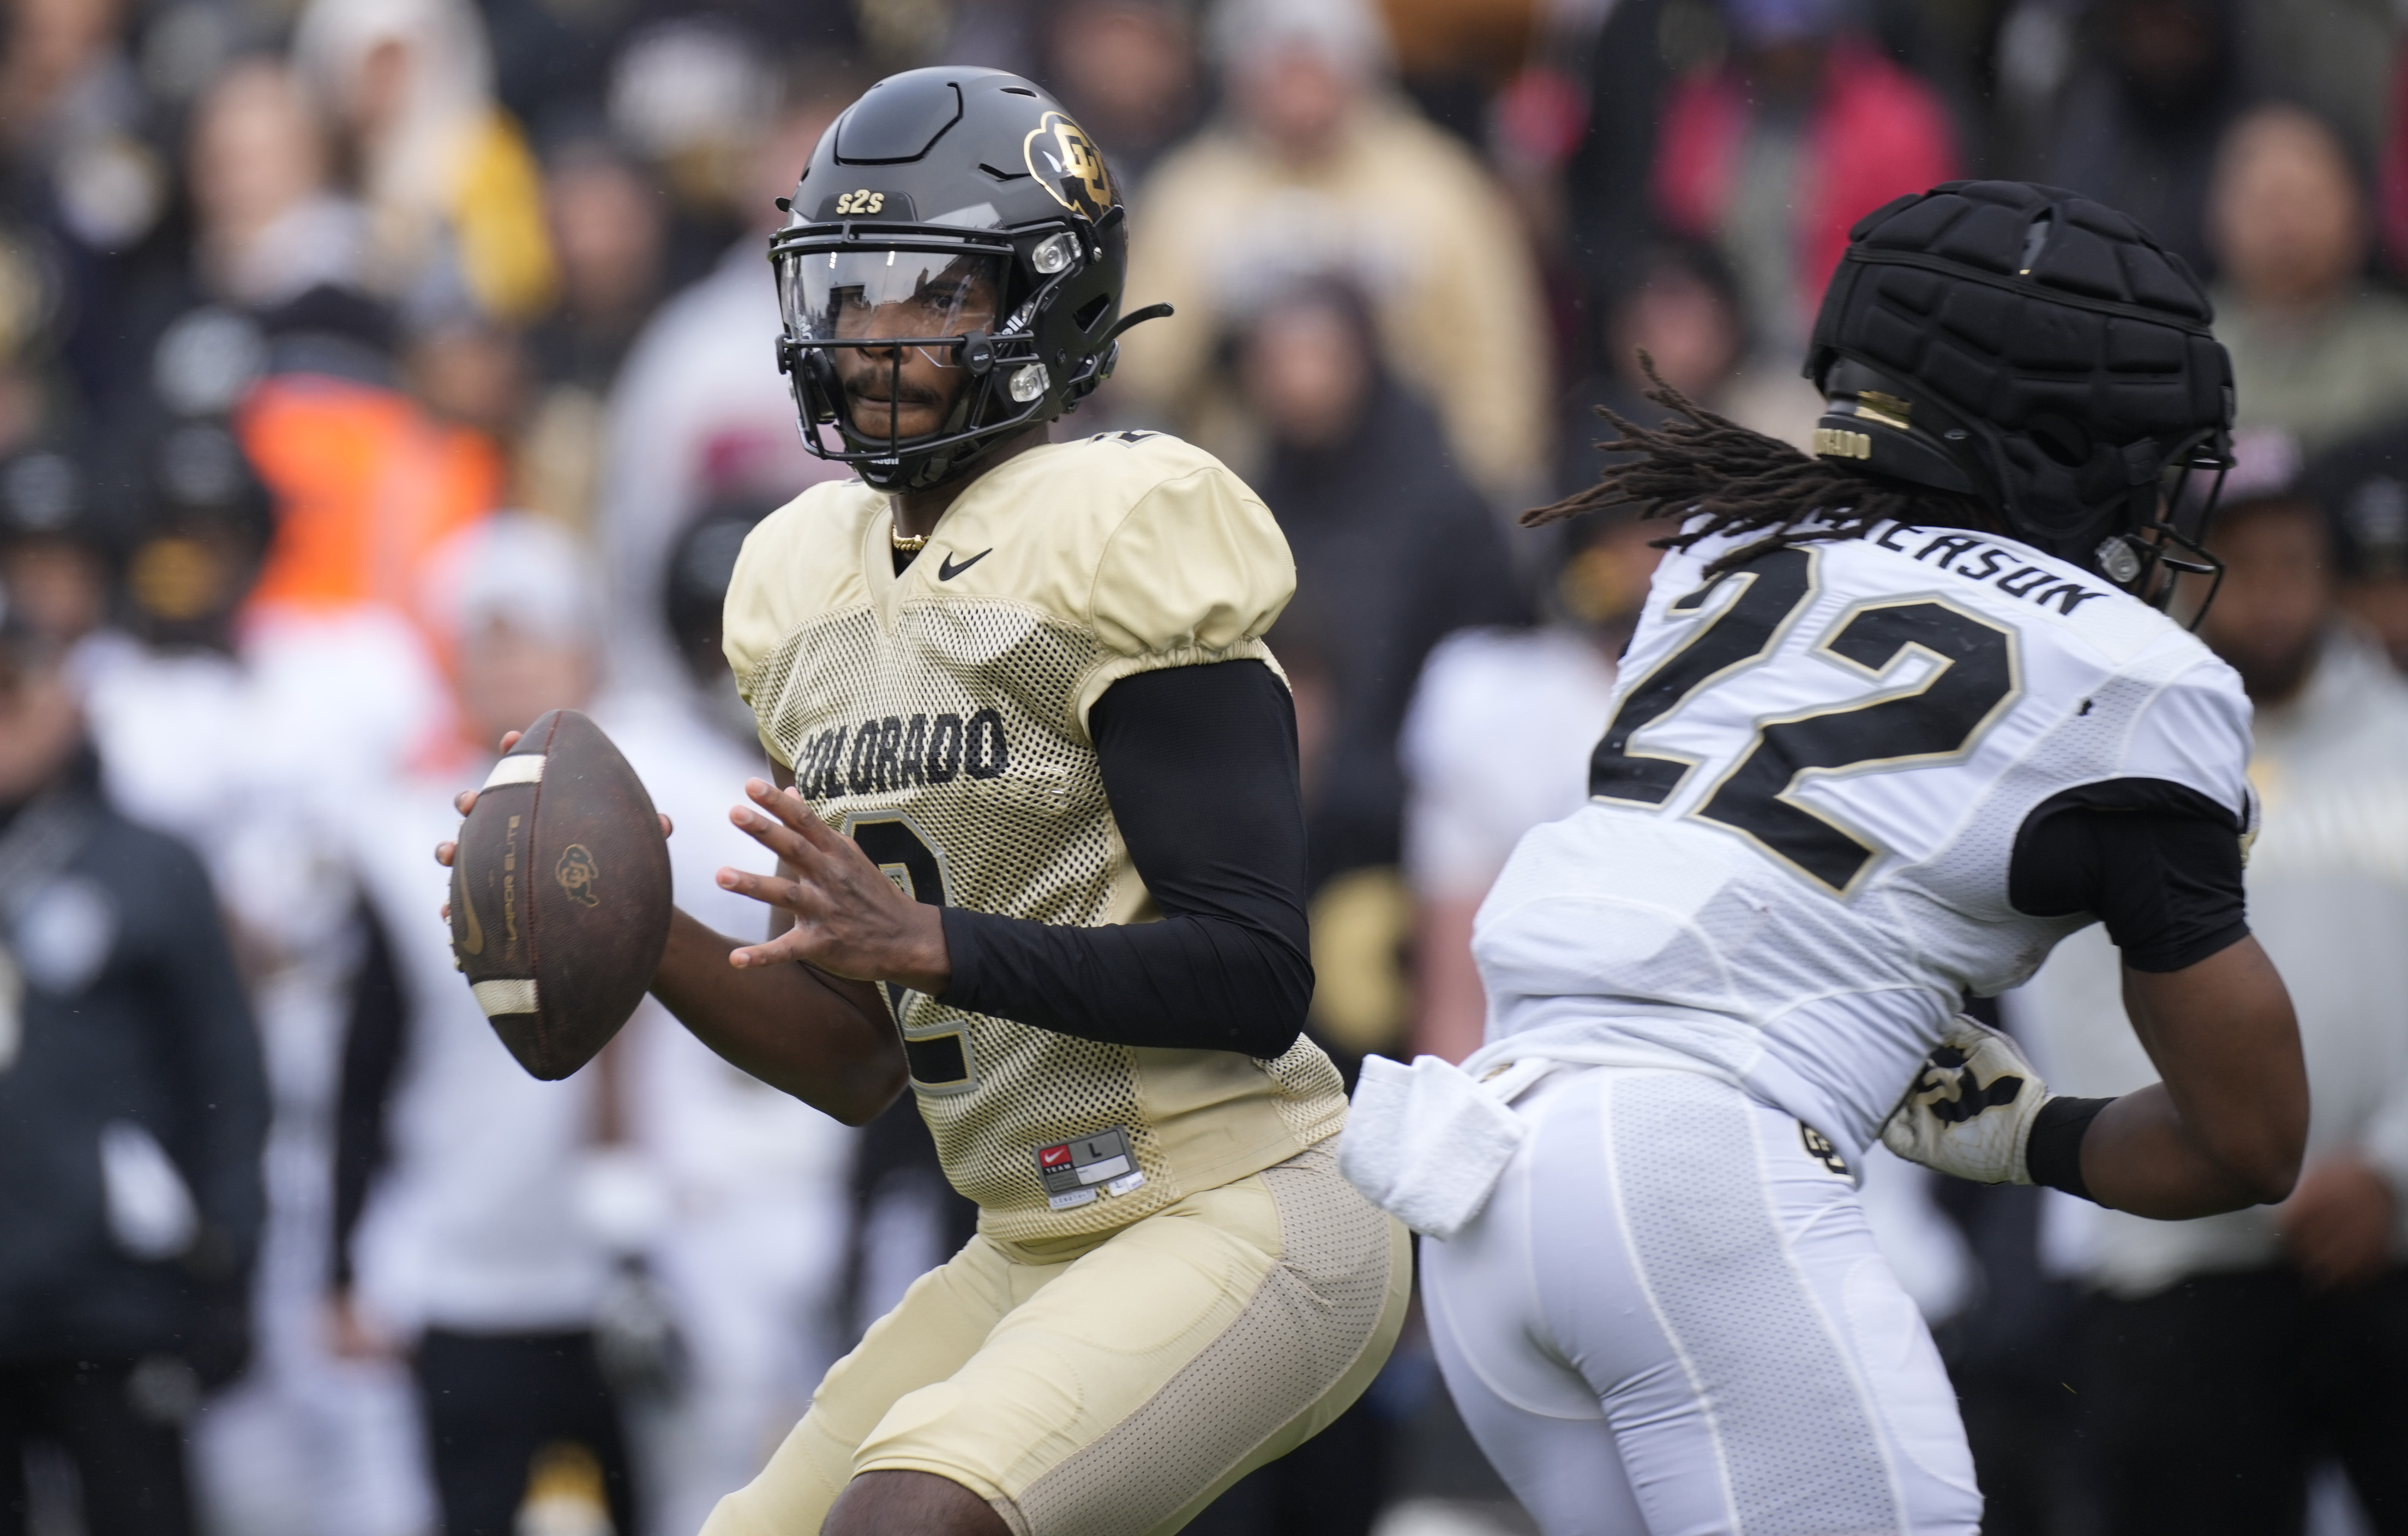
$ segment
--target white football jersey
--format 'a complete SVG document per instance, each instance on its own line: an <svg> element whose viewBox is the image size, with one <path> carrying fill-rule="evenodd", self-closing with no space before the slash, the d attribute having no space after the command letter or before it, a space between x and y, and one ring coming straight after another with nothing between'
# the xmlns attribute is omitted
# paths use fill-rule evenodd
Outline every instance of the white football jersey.
<svg viewBox="0 0 2408 1536"><path fill-rule="evenodd" d="M2018 830L2043 801L2083 786L2127 779L2167 781L2232 809L2237 834L2249 825L2250 708L2235 673L2185 629L2092 574L2000 538L1883 523L1862 538L1776 550L1715 578L1705 567L1749 535L1708 540L1664 560L1620 675L1614 713L1592 760L1588 805L1526 836L1480 912L1473 943L1490 1001L1488 1055L1505 1051L1702 1069L1737 1082L1860 1153L1966 992L1987 996L2015 985L2088 916L2028 917L2010 904L2009 871Z"/></svg>

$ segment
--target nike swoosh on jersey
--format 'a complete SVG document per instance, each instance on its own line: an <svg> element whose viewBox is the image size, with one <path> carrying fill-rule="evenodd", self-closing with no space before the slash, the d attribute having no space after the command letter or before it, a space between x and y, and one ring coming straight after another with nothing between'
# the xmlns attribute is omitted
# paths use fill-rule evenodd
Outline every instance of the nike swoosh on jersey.
<svg viewBox="0 0 2408 1536"><path fill-rule="evenodd" d="M940 581L948 581L978 563L993 552L992 547L958 564L954 564L949 553L940 561L938 576Z"/></svg>

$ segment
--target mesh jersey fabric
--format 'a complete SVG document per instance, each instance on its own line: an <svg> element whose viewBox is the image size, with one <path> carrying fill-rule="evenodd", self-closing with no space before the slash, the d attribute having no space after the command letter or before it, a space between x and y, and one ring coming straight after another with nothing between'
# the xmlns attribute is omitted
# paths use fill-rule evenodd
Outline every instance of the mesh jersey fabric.
<svg viewBox="0 0 2408 1536"><path fill-rule="evenodd" d="M814 486L751 534L731 581L725 613L726 653L767 749L831 826L854 837L914 896L982 912L1071 926L1157 918L1111 814L1087 725L1088 709L1116 680L1154 668L1245 658L1275 666L1261 639L1293 593L1293 565L1270 513L1217 459L1169 436L1130 431L1035 448L981 475L946 510L924 551L898 576L892 567L887 497L856 481ZM1099 1231L1282 1161L1336 1132L1343 1119L1342 1084L1325 1054L1305 1039L1268 1062L1225 1052L1148 1049L1083 1041L890 989L922 1109L953 1186L982 1207L982 1230L1003 1241L1026 1241ZM1118 1129L1127 1136L1133 1178L1052 1193L1039 1154Z"/></svg>
<svg viewBox="0 0 2408 1536"><path fill-rule="evenodd" d="M1591 803L1525 838L1479 913L1473 945L1490 998L1489 1049L1528 1035L1527 1052L1703 1069L1742 1083L1849 1148L1862 1148L1966 992L1988 996L2018 984L2088 914L2027 916L2009 898L2014 843L2029 812L2068 788L2115 780L2163 780L2230 810L2236 838L2248 823L2249 706L2235 674L2186 630L2090 574L2003 538L1880 524L1864 538L1777 551L1714 581L1704 570L1730 543L1713 538L1665 559L1623 668L1615 717L1593 761Z"/></svg>

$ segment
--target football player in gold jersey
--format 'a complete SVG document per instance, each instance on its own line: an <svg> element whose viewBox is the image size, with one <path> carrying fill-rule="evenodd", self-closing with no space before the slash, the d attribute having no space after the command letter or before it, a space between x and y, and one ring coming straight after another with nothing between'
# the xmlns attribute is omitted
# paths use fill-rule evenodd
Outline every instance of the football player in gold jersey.
<svg viewBox="0 0 2408 1536"><path fill-rule="evenodd" d="M1169 437L1135 431L1052 443L1047 426L1109 373L1120 316L1124 215L1100 154L1059 107L1021 79L995 71L927 69L883 80L845 113L816 150L771 251L786 320L780 350L812 451L855 465L859 480L818 485L763 523L749 538L726 599L726 652L775 770L735 814L781 860L778 876L722 875L774 912L767 941L738 944L680 915L653 990L731 1061L854 1124L879 1113L909 1079L954 1185L982 1207L979 1236L919 1283L831 1373L765 1472L719 1506L708 1536L887 1532L1128 1535L1177 1530L1238 1477L1314 1435L1364 1391L1396 1340L1410 1281L1405 1234L1339 1176L1330 1149L1345 1111L1339 1073L1300 1030L1311 993L1294 710L1262 637L1293 592L1293 563L1267 508L1216 459Z"/></svg>

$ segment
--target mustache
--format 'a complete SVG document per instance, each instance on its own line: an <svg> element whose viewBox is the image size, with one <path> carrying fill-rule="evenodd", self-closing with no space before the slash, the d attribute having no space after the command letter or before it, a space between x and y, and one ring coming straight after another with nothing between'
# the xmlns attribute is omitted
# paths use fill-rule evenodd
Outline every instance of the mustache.
<svg viewBox="0 0 2408 1536"><path fill-rule="evenodd" d="M941 403L938 393L922 385L903 380L888 367L873 367L843 379L843 391L850 400L879 405L893 403L905 406L936 406Z"/></svg>

